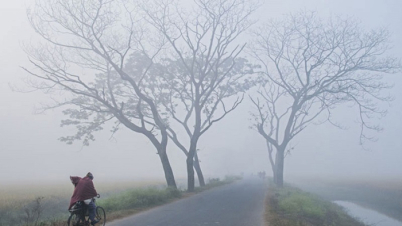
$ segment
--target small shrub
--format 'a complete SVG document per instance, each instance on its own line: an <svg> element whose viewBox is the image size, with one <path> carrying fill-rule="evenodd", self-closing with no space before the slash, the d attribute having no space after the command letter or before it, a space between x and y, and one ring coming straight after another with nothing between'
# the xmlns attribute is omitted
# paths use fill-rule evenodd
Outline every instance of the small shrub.
<svg viewBox="0 0 402 226"><path fill-rule="evenodd" d="M43 202L44 197L37 197L34 201L24 207L25 216L24 218L25 224L29 225L32 224L36 226L41 224L38 224L40 218L42 214L44 209Z"/></svg>
<svg viewBox="0 0 402 226"><path fill-rule="evenodd" d="M178 189L169 187L169 188L166 189L169 194L170 197L175 198L180 198L182 196L182 192L179 190Z"/></svg>
<svg viewBox="0 0 402 226"><path fill-rule="evenodd" d="M210 178L208 182L209 184L216 183L220 182L220 178Z"/></svg>

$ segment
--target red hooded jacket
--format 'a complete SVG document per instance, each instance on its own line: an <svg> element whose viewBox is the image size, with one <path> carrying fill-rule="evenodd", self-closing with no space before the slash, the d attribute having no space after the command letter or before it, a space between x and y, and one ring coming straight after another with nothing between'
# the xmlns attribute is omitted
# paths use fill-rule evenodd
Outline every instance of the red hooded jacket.
<svg viewBox="0 0 402 226"><path fill-rule="evenodd" d="M72 196L70 202L69 209L77 202L92 198L97 196L97 192L94 187L94 185L92 181L93 180L88 177L81 178L79 177L74 177L70 176L71 182L74 184L75 188Z"/></svg>

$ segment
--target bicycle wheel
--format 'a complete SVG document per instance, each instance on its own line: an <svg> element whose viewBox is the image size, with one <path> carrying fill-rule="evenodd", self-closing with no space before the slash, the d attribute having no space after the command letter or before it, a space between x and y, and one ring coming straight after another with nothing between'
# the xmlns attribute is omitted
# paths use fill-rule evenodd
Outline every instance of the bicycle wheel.
<svg viewBox="0 0 402 226"><path fill-rule="evenodd" d="M102 207L98 206L96 208L96 214L95 219L99 221L97 225L101 226L105 226L106 220L106 215L105 211Z"/></svg>
<svg viewBox="0 0 402 226"><path fill-rule="evenodd" d="M69 216L67 224L69 226L79 226L81 224L81 220L79 215L77 214L73 214Z"/></svg>

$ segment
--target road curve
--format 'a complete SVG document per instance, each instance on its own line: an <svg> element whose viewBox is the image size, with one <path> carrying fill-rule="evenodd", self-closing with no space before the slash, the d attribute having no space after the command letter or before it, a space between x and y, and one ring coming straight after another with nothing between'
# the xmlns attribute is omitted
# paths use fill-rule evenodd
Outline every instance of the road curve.
<svg viewBox="0 0 402 226"><path fill-rule="evenodd" d="M217 226L263 226L264 201L267 188L263 180L255 178L241 180L228 185L205 191L190 197L159 207L122 219L105 224L108 226L208 226L212 225Z"/></svg>

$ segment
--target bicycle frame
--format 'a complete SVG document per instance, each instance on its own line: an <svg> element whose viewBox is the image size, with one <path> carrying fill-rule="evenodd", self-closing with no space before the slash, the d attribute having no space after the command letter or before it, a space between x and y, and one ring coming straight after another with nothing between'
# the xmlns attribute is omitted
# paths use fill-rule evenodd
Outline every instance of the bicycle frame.
<svg viewBox="0 0 402 226"><path fill-rule="evenodd" d="M88 207L85 203L81 201L82 202L77 202L73 207L73 208L69 210L70 214L70 216L67 222L69 226L88 226L90 225L90 221L89 216ZM96 206L96 217L100 224L100 225L104 226L106 222L106 216L105 212L103 208L99 206ZM96 203L96 199L93 199L93 202Z"/></svg>

